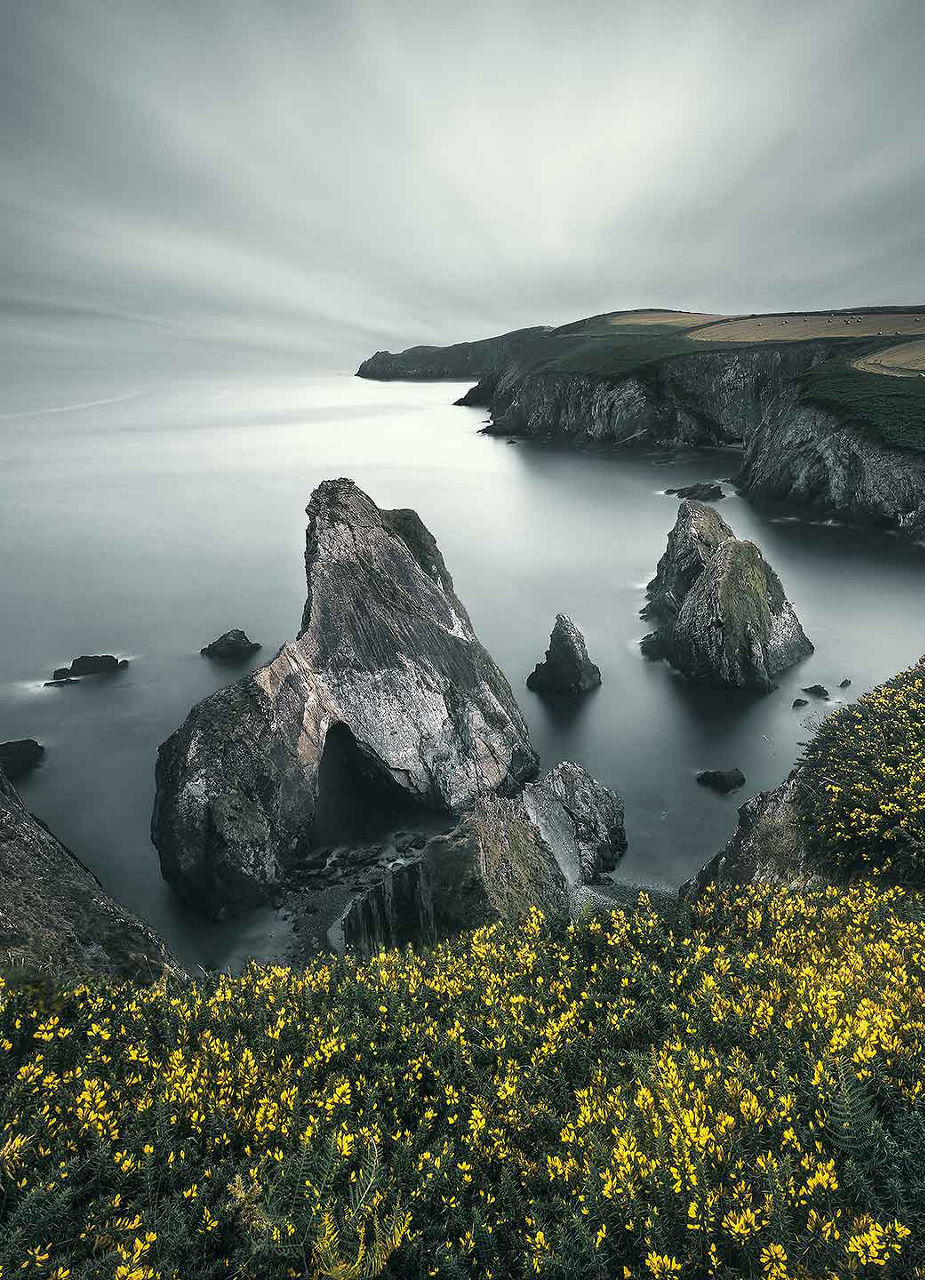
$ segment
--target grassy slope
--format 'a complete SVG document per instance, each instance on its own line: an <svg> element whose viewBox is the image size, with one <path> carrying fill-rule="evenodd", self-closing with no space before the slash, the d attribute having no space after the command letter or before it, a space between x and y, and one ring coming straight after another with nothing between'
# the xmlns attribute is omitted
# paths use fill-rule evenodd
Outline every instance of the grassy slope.
<svg viewBox="0 0 925 1280"><path fill-rule="evenodd" d="M828 409L848 424L858 427L872 438L903 448L925 449L925 378L901 378L853 369L847 358L831 360L803 378L802 387L805 398Z"/></svg>

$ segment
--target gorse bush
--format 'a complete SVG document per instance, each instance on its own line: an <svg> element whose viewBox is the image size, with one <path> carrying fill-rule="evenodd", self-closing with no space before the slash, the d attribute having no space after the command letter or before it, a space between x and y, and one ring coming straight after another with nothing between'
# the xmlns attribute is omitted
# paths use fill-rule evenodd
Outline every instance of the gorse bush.
<svg viewBox="0 0 925 1280"><path fill-rule="evenodd" d="M829 868L849 874L871 866L903 881L925 882L925 659L853 703L828 715L805 750L800 796L809 834Z"/></svg>
<svg viewBox="0 0 925 1280"><path fill-rule="evenodd" d="M179 988L87 985L59 992L7 986L0 994L0 1252L4 1276L129 1280L306 1277L501 1278L818 1277L925 1275L925 934L918 898L897 889L858 885L801 896L759 887L700 901L689 917L669 923L646 904L556 931L536 911L519 925L492 925L426 953L388 952L368 962L322 958L304 972L264 967Z"/></svg>

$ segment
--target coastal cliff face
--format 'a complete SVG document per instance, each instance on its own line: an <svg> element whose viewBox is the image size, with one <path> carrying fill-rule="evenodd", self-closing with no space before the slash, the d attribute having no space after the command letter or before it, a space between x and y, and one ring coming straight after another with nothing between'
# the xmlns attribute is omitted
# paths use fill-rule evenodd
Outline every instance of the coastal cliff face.
<svg viewBox="0 0 925 1280"><path fill-rule="evenodd" d="M546 326L534 326L483 340L460 343L445 347L431 346L417 346L398 353L379 351L361 363L357 372L357 376L377 380L428 380L480 378L491 370L515 356L549 331Z"/></svg>
<svg viewBox="0 0 925 1280"><path fill-rule="evenodd" d="M794 502L812 506L825 516L894 529L919 540L925 538L925 453L892 448L868 440L857 431L843 425L829 410L788 397L774 407L748 435L743 462L735 481L742 494L753 498Z"/></svg>
<svg viewBox="0 0 925 1280"><path fill-rule="evenodd" d="M464 403L487 404L493 417L488 433L565 438L580 443L647 444L673 448L737 443L747 438L783 398L796 398L795 377L818 366L831 355L835 344L819 342L702 352L662 360L616 380L597 375L540 369L529 370L512 363L496 374L489 374Z"/></svg>
<svg viewBox="0 0 925 1280"><path fill-rule="evenodd" d="M307 597L300 634L269 663L195 706L184 724L159 748L152 834L166 878L183 897L210 915L270 900L285 882L289 866L311 855L325 747L333 741L353 772L381 796L452 814L465 809L483 792L513 793L537 773L537 760L508 682L476 637L435 542L414 511L382 511L351 480L322 483L309 502L306 550Z"/></svg>
<svg viewBox="0 0 925 1280"><path fill-rule="evenodd" d="M179 975L183 972L164 942L143 922L109 896L94 875L27 810L19 794L0 769L0 958L15 976L17 970L27 979L47 974L57 980L72 975L151 981L168 972Z"/></svg>
<svg viewBox="0 0 925 1280"><path fill-rule="evenodd" d="M567 441L576 445L651 446L674 449L744 443L744 461L734 483L750 498L799 504L822 516L888 528L917 539L925 538L925 453L877 442L822 407L804 399L799 379L845 348L836 340L754 345L666 357L623 376L564 371L538 360L543 330L528 344L496 354L479 376L479 381L457 403L488 408L492 414L487 433ZM388 358L389 377L425 377L438 360L432 348L423 364L408 353ZM464 377L466 370L455 354L450 363Z"/></svg>

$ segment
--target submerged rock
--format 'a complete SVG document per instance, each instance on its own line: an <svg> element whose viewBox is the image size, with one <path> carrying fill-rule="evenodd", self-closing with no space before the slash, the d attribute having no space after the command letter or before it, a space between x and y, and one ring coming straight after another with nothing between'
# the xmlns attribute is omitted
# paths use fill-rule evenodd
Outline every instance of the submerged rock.
<svg viewBox="0 0 925 1280"><path fill-rule="evenodd" d="M24 739L0 743L0 767L10 781L14 781L23 776L37 766L45 755L45 747L33 739Z"/></svg>
<svg viewBox="0 0 925 1280"><path fill-rule="evenodd" d="M699 772L695 777L698 783L722 794L726 794L744 785L746 781L744 773L737 768L726 770L708 770Z"/></svg>
<svg viewBox="0 0 925 1280"><path fill-rule="evenodd" d="M74 659L69 666L56 669L53 673L53 682L64 682L70 679L89 675L112 674L128 665L128 659L119 659L112 655L83 655Z"/></svg>
<svg viewBox="0 0 925 1280"><path fill-rule="evenodd" d="M384 879L353 900L341 920L341 944L366 956L383 947L401 946L414 941L433 942L502 917L519 917L531 906L538 906L549 916L563 918L578 913L593 891L589 889L602 871L611 869L626 846L622 800L575 763L565 762L512 798L483 795L453 830L430 839L420 857L388 872Z"/></svg>
<svg viewBox="0 0 925 1280"><path fill-rule="evenodd" d="M201 654L219 662L235 662L245 660L262 647L259 643L251 641L242 629L231 629L201 649Z"/></svg>
<svg viewBox="0 0 925 1280"><path fill-rule="evenodd" d="M792 703L792 708L801 708L809 705L808 700L804 698L796 698Z"/></svg>
<svg viewBox="0 0 925 1280"><path fill-rule="evenodd" d="M650 589L650 610L664 620L663 627L642 641L642 650L648 657L663 658L690 677L726 686L766 691L771 688L774 676L814 652L776 575L754 543L739 540L711 508L685 500Z"/></svg>
<svg viewBox="0 0 925 1280"><path fill-rule="evenodd" d="M804 687L802 691L814 697L822 699L827 699L830 697L828 689L824 686L818 683L808 687Z"/></svg>
<svg viewBox="0 0 925 1280"><path fill-rule="evenodd" d="M680 488L670 488L666 490L667 494L676 496L682 499L689 499L706 502L720 500L725 498L725 492L720 484L713 482L699 482Z"/></svg>
<svg viewBox="0 0 925 1280"><path fill-rule="evenodd" d="M109 896L92 873L27 810L15 788L0 769L0 949L5 977L23 981L33 978L63 979L91 975L145 981L156 979L164 972L181 972L165 943L143 922Z"/></svg>
<svg viewBox="0 0 925 1280"><path fill-rule="evenodd" d="M589 659L584 636L567 615L561 613L557 615L544 661L536 665L526 682L528 688L534 691L571 695L583 693L602 684L600 669Z"/></svg>
<svg viewBox="0 0 925 1280"><path fill-rule="evenodd" d="M476 637L433 537L412 510L382 511L351 480L323 482L309 502L306 553L307 597L300 634L267 664L201 702L159 750L152 833L165 877L184 898L211 915L272 899L292 865L311 850L322 761L334 729L338 750L361 783L432 809L459 813L487 792L514 793L538 771L525 724L506 679Z"/></svg>
<svg viewBox="0 0 925 1280"><path fill-rule="evenodd" d="M852 680L849 678L844 678L839 684L839 688L844 689L850 687L852 684Z"/></svg>

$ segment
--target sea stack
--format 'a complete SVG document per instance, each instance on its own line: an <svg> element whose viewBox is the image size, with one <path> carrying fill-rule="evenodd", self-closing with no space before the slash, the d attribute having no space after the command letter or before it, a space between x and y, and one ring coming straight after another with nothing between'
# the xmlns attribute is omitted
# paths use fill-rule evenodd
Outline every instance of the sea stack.
<svg viewBox="0 0 925 1280"><path fill-rule="evenodd" d="M273 899L292 865L311 852L326 744L330 741L361 786L370 785L435 811L461 813L484 793L514 794L537 773L538 762L508 682L476 636L435 541L413 510L383 511L349 479L320 484L309 502L305 560L308 592L299 635L266 664L198 704L159 750L152 832L165 877L182 896L207 914L217 915Z"/></svg>
<svg viewBox="0 0 925 1280"><path fill-rule="evenodd" d="M769 691L775 676L814 652L776 574L754 542L739 540L711 507L685 499L650 590L650 601L644 613L657 618L662 626L642 641L643 652L649 657L664 658L689 677L728 687Z"/></svg>
<svg viewBox="0 0 925 1280"><path fill-rule="evenodd" d="M536 666L525 682L532 691L575 696L601 685L600 669L589 659L584 636L567 615L560 613L556 618L544 660Z"/></svg>

